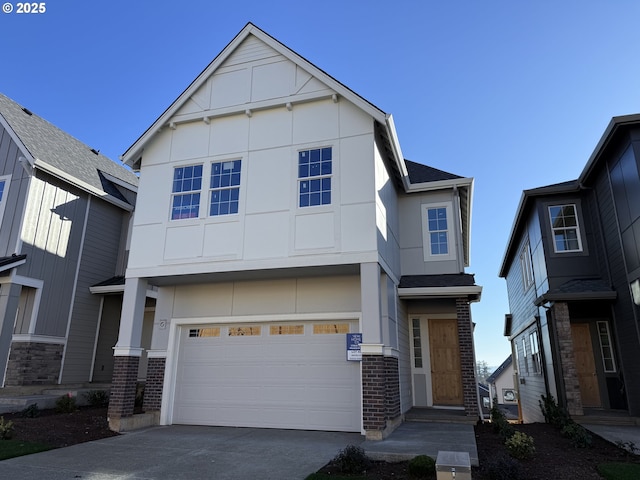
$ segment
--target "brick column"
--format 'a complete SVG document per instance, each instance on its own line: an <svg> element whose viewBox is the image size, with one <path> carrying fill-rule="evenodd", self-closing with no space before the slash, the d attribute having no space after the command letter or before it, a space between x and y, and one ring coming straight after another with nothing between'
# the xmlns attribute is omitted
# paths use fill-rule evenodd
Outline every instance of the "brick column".
<svg viewBox="0 0 640 480"><path fill-rule="evenodd" d="M475 367L475 357L473 337L473 332L469 302L467 298L456 298L456 305L457 320L460 354L460 363L462 379L463 396L463 400L466 416L479 417L478 396L478 392Z"/></svg>
<svg viewBox="0 0 640 480"><path fill-rule="evenodd" d="M575 359L568 304L565 302L555 302L552 308L553 315L559 349L559 357L561 365L561 370L566 399L566 406L567 410L570 415L584 415Z"/></svg>
<svg viewBox="0 0 640 480"><path fill-rule="evenodd" d="M147 373L143 404L143 408L144 412L157 411L161 410L161 406L166 358L154 357L149 357L148 360Z"/></svg>
<svg viewBox="0 0 640 480"><path fill-rule="evenodd" d="M397 358L380 355L363 355L362 360L363 421L363 426L365 430L367 439L374 440L381 440L393 430L400 422L400 394L398 360Z"/></svg>
<svg viewBox="0 0 640 480"><path fill-rule="evenodd" d="M400 387L399 376L398 359L393 357L384 357L385 369L385 420L391 420L397 417L401 414L400 409Z"/></svg>
<svg viewBox="0 0 640 480"><path fill-rule="evenodd" d="M365 431L379 431L381 436L386 424L385 419L385 366L384 357L380 355L362 355L362 378L363 424Z"/></svg>
<svg viewBox="0 0 640 480"><path fill-rule="evenodd" d="M128 417L133 416L136 393L138 367L140 361L140 357L134 356L114 356L114 368L110 398L108 410L108 417L118 418L123 417Z"/></svg>

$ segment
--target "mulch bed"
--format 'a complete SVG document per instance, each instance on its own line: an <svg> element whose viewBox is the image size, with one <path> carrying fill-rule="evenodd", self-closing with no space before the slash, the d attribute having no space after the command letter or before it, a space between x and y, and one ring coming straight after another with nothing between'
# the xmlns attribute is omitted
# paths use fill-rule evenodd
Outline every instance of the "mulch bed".
<svg viewBox="0 0 640 480"><path fill-rule="evenodd" d="M534 437L536 452L533 458L519 462L520 468L519 480L548 480L554 478L566 480L602 480L596 470L597 465L604 462L621 462L640 463L640 456L634 455L594 434L590 448L575 448L568 439L562 436L557 428L547 424L515 425L516 429ZM41 410L36 418L25 418L18 414L3 414L4 419L14 421L14 438L21 440L44 443L56 448L118 435L107 428L107 408L82 407L72 413L58 413L54 410ZM487 480L486 467L496 462L498 458L507 456L506 450L500 437L495 433L491 424L482 424L475 427L477 447L481 467L472 469L473 480ZM392 463L374 462L364 478L374 480L409 480L407 462ZM331 466L327 464L322 471L336 473Z"/></svg>

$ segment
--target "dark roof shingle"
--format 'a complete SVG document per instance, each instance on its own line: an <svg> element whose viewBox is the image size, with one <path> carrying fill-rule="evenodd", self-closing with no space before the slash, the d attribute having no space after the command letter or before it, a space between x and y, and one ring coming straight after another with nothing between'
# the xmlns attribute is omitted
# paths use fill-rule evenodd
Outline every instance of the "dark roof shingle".
<svg viewBox="0 0 640 480"><path fill-rule="evenodd" d="M0 94L0 113L22 142L32 156L76 179L100 191L113 195L113 191L106 191L104 185L104 180L101 176L100 171L108 174L125 183L135 187L138 183L138 178L134 173L101 154L42 118L32 113L4 95Z"/></svg>

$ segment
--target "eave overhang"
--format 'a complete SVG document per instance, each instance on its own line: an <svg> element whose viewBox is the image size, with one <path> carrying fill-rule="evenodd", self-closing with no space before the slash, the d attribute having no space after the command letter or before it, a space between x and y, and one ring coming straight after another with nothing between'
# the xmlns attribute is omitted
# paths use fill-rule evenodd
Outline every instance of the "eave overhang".
<svg viewBox="0 0 640 480"><path fill-rule="evenodd" d="M587 292L555 293L547 293L540 296L533 302L538 307L548 303L557 302L586 301L596 300L605 301L614 301L617 297L617 292L613 291L594 292L586 291Z"/></svg>
<svg viewBox="0 0 640 480"><path fill-rule="evenodd" d="M398 294L401 299L449 299L454 298L467 297L469 301L474 302L480 301L482 290L482 286L454 286L450 287L420 287L398 288Z"/></svg>
<svg viewBox="0 0 640 480"><path fill-rule="evenodd" d="M12 269L26 263L27 254L15 255L15 254L9 257L0 257L0 272L4 272Z"/></svg>

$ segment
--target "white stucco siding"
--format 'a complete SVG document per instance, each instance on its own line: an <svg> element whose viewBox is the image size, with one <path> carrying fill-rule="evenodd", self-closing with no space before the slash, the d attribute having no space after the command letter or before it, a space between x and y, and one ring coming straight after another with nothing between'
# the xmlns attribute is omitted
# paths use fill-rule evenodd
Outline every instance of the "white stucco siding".
<svg viewBox="0 0 640 480"><path fill-rule="evenodd" d="M145 146L140 167L140 186L133 228L128 276L148 276L236 270L335 264L374 261L379 257L376 227L376 190L374 120L371 115L335 92L308 72L251 34L211 74ZM331 203L312 207L299 207L298 155L300 151L331 147L332 152ZM210 178L212 163L241 160L241 179L237 214L210 216ZM198 217L171 221L172 183L175 168L202 164L202 182ZM384 200L394 210L393 191ZM392 250L385 245L385 257L393 258ZM388 220L392 226L396 215L394 211Z"/></svg>

